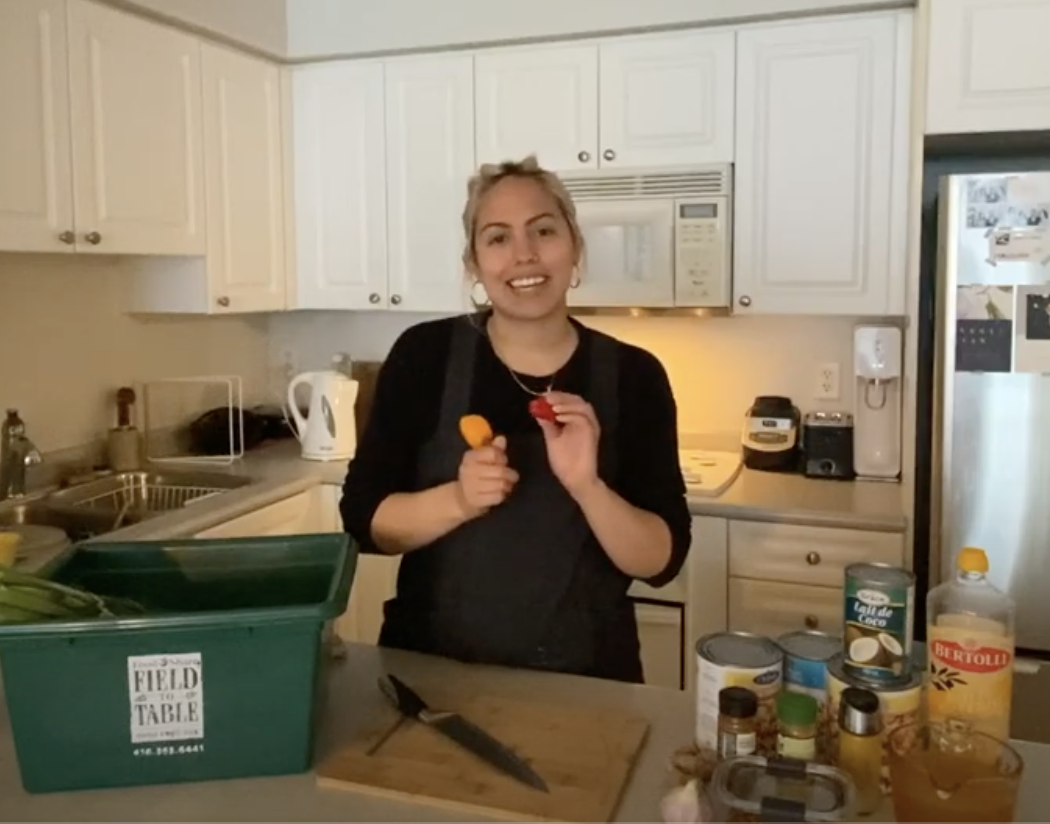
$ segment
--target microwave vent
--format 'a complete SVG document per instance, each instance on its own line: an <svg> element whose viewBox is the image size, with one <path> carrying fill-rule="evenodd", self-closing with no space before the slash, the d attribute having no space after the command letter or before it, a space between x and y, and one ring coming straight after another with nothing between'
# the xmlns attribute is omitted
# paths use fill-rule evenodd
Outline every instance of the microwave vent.
<svg viewBox="0 0 1050 824"><path fill-rule="evenodd" d="M729 196L731 187L729 166L718 168L660 172L648 172L640 174L612 174L566 175L561 178L573 198L578 201L595 201L656 198L670 198L704 196Z"/></svg>

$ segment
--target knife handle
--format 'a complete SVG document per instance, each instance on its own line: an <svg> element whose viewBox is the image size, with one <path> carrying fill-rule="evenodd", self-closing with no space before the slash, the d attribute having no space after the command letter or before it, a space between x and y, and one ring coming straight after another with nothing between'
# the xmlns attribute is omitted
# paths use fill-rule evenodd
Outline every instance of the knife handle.
<svg viewBox="0 0 1050 824"><path fill-rule="evenodd" d="M427 709L426 703L409 687L393 675L389 675L379 679L379 686L381 690L394 705L404 714L410 717L419 718Z"/></svg>

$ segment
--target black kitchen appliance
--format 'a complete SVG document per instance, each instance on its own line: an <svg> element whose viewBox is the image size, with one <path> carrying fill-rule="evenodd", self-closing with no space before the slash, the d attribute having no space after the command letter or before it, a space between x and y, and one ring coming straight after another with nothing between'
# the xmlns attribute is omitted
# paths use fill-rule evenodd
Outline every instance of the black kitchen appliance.
<svg viewBox="0 0 1050 824"><path fill-rule="evenodd" d="M800 413L789 398L780 396L758 396L745 415L742 438L743 464L750 469L778 472L798 472L800 459Z"/></svg>
<svg viewBox="0 0 1050 824"><path fill-rule="evenodd" d="M803 472L807 477L846 480L852 480L855 476L853 457L853 415L847 412L808 412L804 419L802 436Z"/></svg>

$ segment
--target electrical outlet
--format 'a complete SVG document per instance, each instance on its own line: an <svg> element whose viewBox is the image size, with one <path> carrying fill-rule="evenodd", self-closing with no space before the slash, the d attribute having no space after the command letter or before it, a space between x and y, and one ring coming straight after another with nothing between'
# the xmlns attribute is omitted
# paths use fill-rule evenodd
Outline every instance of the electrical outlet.
<svg viewBox="0 0 1050 824"><path fill-rule="evenodd" d="M816 398L822 400L840 400L840 364L832 362L818 365L817 375Z"/></svg>
<svg viewBox="0 0 1050 824"><path fill-rule="evenodd" d="M290 382L293 377L298 373L297 364L295 354L291 349L285 349L280 352L279 367L286 382Z"/></svg>

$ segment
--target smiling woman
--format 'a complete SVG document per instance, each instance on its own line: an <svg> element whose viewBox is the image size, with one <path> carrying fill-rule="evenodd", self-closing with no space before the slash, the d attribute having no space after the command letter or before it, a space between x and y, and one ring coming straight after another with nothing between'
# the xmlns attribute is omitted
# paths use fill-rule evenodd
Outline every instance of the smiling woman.
<svg viewBox="0 0 1050 824"><path fill-rule="evenodd" d="M637 682L643 680L636 623L627 591L634 578L662 587L678 574L690 546L691 524L678 457L676 406L663 365L649 353L586 327L569 317L566 294L576 284L584 245L571 198L558 178L531 159L485 167L470 181L464 214L464 261L479 310L474 314L420 324L406 331L395 344L379 376L372 412L346 479L341 507L345 527L365 548L402 555L396 597L386 604L380 643L475 662L562 671ZM458 424L465 414L484 417L495 435L468 446Z"/></svg>

